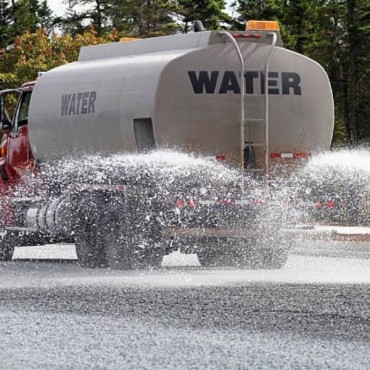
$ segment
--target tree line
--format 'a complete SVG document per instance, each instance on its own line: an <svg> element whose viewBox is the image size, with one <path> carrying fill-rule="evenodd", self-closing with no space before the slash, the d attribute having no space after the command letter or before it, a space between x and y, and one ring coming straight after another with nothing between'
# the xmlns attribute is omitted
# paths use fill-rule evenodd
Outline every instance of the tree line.
<svg viewBox="0 0 370 370"><path fill-rule="evenodd" d="M206 29L245 29L245 21L253 19L278 20L280 25L285 47L315 59L326 69L332 85L336 110L334 142L343 145L362 145L370 143L370 125L368 121L370 116L370 85L366 83L370 68L370 4L367 0L235 0L231 3L221 0L64 0L68 10L63 17L54 15L45 0L0 0L0 76L3 88L19 86L22 82L35 78L39 70L47 70L62 64L76 60L81 46L106 42L114 42L126 37L138 37L143 38L169 34L190 32L194 20L201 19Z"/></svg>

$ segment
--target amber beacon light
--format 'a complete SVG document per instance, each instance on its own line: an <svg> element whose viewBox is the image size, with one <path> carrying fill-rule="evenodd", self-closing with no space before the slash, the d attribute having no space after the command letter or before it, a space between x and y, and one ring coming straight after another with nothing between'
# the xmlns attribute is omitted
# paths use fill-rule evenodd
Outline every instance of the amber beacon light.
<svg viewBox="0 0 370 370"><path fill-rule="evenodd" d="M274 31L278 31L280 30L279 25L277 21L263 21L255 20L251 20L246 23L246 30L249 31L256 30L263 31L261 30Z"/></svg>
<svg viewBox="0 0 370 370"><path fill-rule="evenodd" d="M6 155L6 146L4 142L3 144L0 148L0 157L5 157Z"/></svg>

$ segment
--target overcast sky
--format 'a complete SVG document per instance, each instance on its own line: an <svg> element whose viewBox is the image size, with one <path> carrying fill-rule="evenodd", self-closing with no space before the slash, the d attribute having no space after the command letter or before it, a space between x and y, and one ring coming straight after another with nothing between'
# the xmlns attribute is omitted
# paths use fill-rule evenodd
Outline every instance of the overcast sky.
<svg viewBox="0 0 370 370"><path fill-rule="evenodd" d="M59 16L63 16L67 8L67 6L68 0L47 0L49 6L54 13ZM79 8L78 6L77 9Z"/></svg>
<svg viewBox="0 0 370 370"><path fill-rule="evenodd" d="M58 0L48 0L48 4L51 9L55 14L60 16L63 15L64 12L66 8L66 5L62 2L64 1Z"/></svg>

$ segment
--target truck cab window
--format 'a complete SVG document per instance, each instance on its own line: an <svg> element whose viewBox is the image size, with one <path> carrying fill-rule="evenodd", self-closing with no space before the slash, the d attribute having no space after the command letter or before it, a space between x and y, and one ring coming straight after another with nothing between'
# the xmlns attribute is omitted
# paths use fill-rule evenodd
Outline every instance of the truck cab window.
<svg viewBox="0 0 370 370"><path fill-rule="evenodd" d="M27 124L28 124L28 117L29 105L31 96L31 92L25 92L23 96L20 105L19 112L17 122L17 127L15 128L18 128Z"/></svg>
<svg viewBox="0 0 370 370"><path fill-rule="evenodd" d="M16 107L19 96L19 90L13 89L6 90L0 91L0 117L1 125L0 130L2 127L11 128L13 121L14 112L16 111Z"/></svg>

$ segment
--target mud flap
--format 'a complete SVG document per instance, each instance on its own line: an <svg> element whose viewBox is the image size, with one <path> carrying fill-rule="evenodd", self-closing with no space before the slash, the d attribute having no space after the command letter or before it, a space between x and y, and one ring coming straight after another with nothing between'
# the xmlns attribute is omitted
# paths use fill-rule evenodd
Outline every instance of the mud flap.
<svg viewBox="0 0 370 370"><path fill-rule="evenodd" d="M15 234L6 230L0 230L0 261L9 261L12 259L14 252L15 246L18 246L18 239Z"/></svg>

